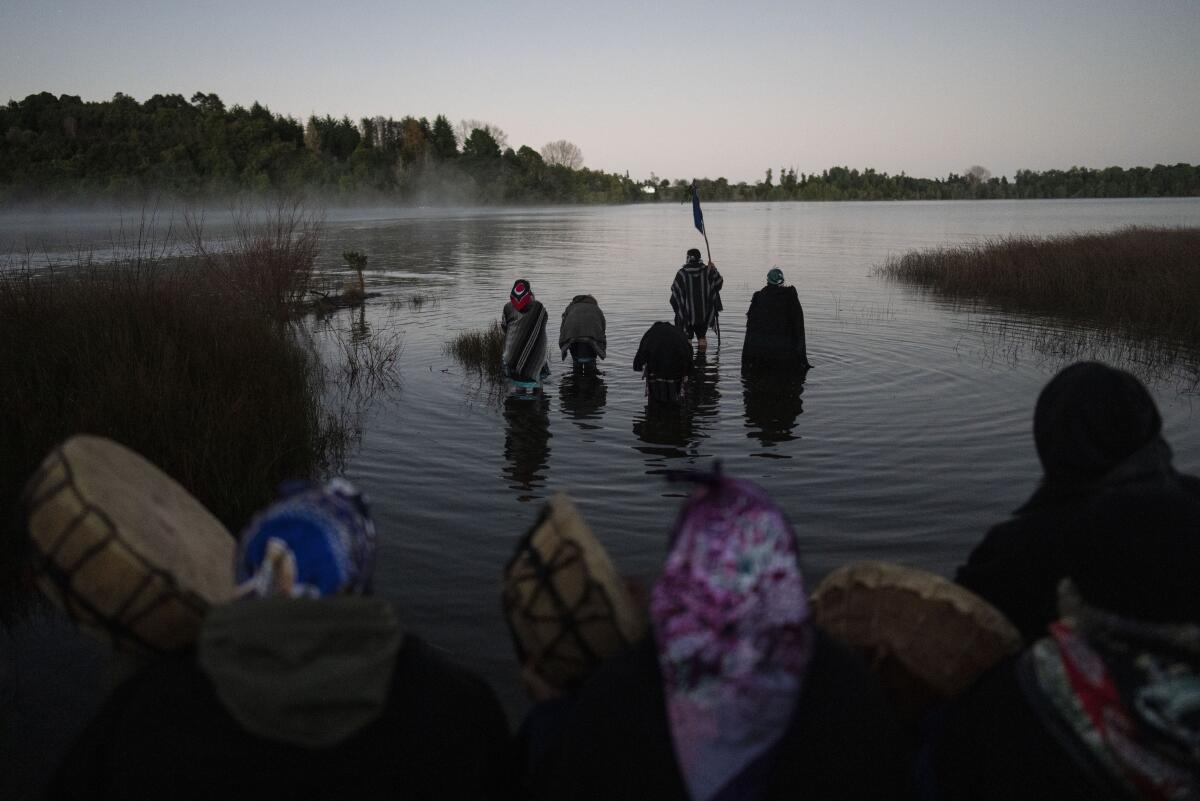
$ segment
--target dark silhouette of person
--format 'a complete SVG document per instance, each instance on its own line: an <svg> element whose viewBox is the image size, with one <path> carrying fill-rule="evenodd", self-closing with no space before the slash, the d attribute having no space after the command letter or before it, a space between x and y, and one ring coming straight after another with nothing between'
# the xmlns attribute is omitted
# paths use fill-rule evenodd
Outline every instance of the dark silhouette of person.
<svg viewBox="0 0 1200 801"><path fill-rule="evenodd" d="M300 485L252 519L241 534L233 571L238 583L237 600L211 607L204 619L194 651L165 656L119 687L70 751L50 791L49 798L194 798L385 799L402 788L420 798L508 798L513 784L508 723L494 693L479 677L456 665L404 626L394 607L371 592L378 539L364 499L345 481L335 480L323 485Z"/></svg>
<svg viewBox="0 0 1200 801"><path fill-rule="evenodd" d="M1200 497L1200 480L1174 470L1170 448L1161 436L1162 419L1152 397L1136 376L1097 362L1079 362L1064 369L1049 382L1038 397L1032 432L1045 475L1030 499L1014 512L1013 518L992 528L956 573L956 581L991 602L1014 623L1028 642L1044 635L1047 624L1056 618L1057 589L1072 555L1064 533L1091 500L1116 489L1179 488Z"/></svg>
<svg viewBox="0 0 1200 801"><path fill-rule="evenodd" d="M653 324L642 337L633 364L633 370L642 372L646 385L646 395L651 401L672 404L682 403L686 386L685 381L694 371L692 346L690 341L678 327L666 322L660 321Z"/></svg>
<svg viewBox="0 0 1200 801"><path fill-rule="evenodd" d="M804 371L811 367L807 357L804 315L795 286L784 286L784 276L780 268L774 267L768 272L766 285L754 293L747 315L747 325L742 354L742 366Z"/></svg>

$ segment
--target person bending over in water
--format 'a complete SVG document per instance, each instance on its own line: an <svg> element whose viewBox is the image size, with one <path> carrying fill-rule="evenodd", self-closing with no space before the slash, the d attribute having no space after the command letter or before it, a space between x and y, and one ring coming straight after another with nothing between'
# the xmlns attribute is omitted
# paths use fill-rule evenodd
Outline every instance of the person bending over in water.
<svg viewBox="0 0 1200 801"><path fill-rule="evenodd" d="M784 276L780 268L774 267L768 272L766 286L754 293L747 315L747 325L742 355L742 367L781 369L801 371L811 368L807 358L805 328L803 311L795 286L784 286Z"/></svg>
<svg viewBox="0 0 1200 801"><path fill-rule="evenodd" d="M559 338L559 345L564 361L569 351L575 363L580 364L594 363L596 359L606 359L606 323L604 315L593 296L585 294L576 296L563 312Z"/></svg>
<svg viewBox="0 0 1200 801"><path fill-rule="evenodd" d="M506 376L514 380L530 382L538 381L548 375L546 327L548 315L543 305L534 298L529 282L524 279L517 279L510 293L510 299L503 309L501 323L505 338L503 365Z"/></svg>
<svg viewBox="0 0 1200 801"><path fill-rule="evenodd" d="M694 248L687 251L687 262L677 272L672 285L670 302L675 314L675 324L682 329L688 339L697 338L697 349L704 350L707 345L706 335L709 328L717 325L718 314L723 309L719 292L723 285L723 279L711 260L706 266L701 260L701 252Z"/></svg>
<svg viewBox="0 0 1200 801"><path fill-rule="evenodd" d="M1200 498L1200 479L1178 473L1172 465L1172 453L1161 434L1162 420L1151 395L1135 376L1096 362L1081 362L1065 368L1046 385L1037 400L1032 432L1045 475L1030 499L1014 513L1013 519L993 527L957 571L956 581L992 603L1014 623L1028 642L1040 638L1056 616L1057 590L1071 555L1064 533L1089 502L1113 490L1176 488Z"/></svg>
<svg viewBox="0 0 1200 801"><path fill-rule="evenodd" d="M282 799L383 798L508 798L511 794L508 724L492 690L404 628L390 604L370 594L377 539L364 499L345 481L334 480L323 486L301 485L255 517L241 534L234 568L242 599L209 609L194 652L164 658L119 688L62 764L50 798L199 799L278 798Z"/></svg>
<svg viewBox="0 0 1200 801"><path fill-rule="evenodd" d="M633 363L633 370L642 371L646 386L646 395L651 400L668 403L681 403L684 392L685 380L692 374L694 367L692 345L679 328L667 322L660 321L653 324L643 336Z"/></svg>

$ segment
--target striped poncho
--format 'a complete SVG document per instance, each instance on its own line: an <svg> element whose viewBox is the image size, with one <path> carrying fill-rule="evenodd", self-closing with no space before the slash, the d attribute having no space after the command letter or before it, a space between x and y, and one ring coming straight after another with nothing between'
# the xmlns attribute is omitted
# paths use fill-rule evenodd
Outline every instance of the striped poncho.
<svg viewBox="0 0 1200 801"><path fill-rule="evenodd" d="M546 337L547 311L540 302L532 299L523 311L518 312L511 303L506 304L502 317L502 327L505 333L505 343L503 359L505 370L508 376L517 380L532 381L537 379L546 363L547 342Z"/></svg>
<svg viewBox="0 0 1200 801"><path fill-rule="evenodd" d="M715 268L696 262L690 262L679 269L672 284L670 303L675 312L676 324L680 326L688 337L705 335L716 319L722 307L720 296L723 280Z"/></svg>

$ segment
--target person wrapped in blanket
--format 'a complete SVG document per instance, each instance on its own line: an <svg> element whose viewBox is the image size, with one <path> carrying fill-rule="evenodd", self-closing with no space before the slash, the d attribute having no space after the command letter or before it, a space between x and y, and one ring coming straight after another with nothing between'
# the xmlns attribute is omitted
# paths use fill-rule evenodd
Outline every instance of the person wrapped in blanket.
<svg viewBox="0 0 1200 801"><path fill-rule="evenodd" d="M838 799L898 799L906 796L904 749L877 680L855 655L819 630L813 620L801 571L796 537L785 515L760 487L713 472L684 476L696 485L675 523L664 568L649 597L650 632L643 640L606 662L583 684L556 747L545 757L543 795L557 799L655 799L659 801L760 801L789 798Z"/></svg>
<svg viewBox="0 0 1200 801"><path fill-rule="evenodd" d="M502 311L501 326L505 336L503 358L504 375L513 380L527 382L535 382L545 378L550 372L547 357L547 342L546 331L548 314L544 306L534 298L530 283L525 279L519 279L514 283L509 300Z"/></svg>
<svg viewBox="0 0 1200 801"><path fill-rule="evenodd" d="M802 372L812 368L807 357L804 315L795 286L784 286L784 274L777 266L768 270L766 286L754 293L747 315L747 323L742 355L743 370Z"/></svg>
<svg viewBox="0 0 1200 801"><path fill-rule="evenodd" d="M576 295L563 313L559 336L559 344L562 360L570 353L575 364L587 364L606 358L606 323L604 315L594 297L590 295Z"/></svg>
<svg viewBox="0 0 1200 801"><path fill-rule="evenodd" d="M1096 799L1200 799L1200 517L1200 499L1178 487L1124 488L1097 498L1068 530L1068 576L1059 584L1059 618L1029 649L999 666L947 708L928 763L939 799Z"/></svg>
<svg viewBox="0 0 1200 801"><path fill-rule="evenodd" d="M720 296L723 280L714 263L704 264L700 250L694 248L687 251L686 262L677 272L672 284L670 303L675 313L675 323L689 340L696 337L698 350L705 350L707 346L706 336L709 329L716 326L719 313L723 308Z"/></svg>
<svg viewBox="0 0 1200 801"><path fill-rule="evenodd" d="M634 371L642 371L646 386L647 399L663 403L677 404L683 402L687 378L693 374L694 365L692 344L678 327L667 322L660 321L653 324L642 337L633 364Z"/></svg>
<svg viewBox="0 0 1200 801"><path fill-rule="evenodd" d="M194 653L161 659L119 688L66 757L49 797L148 799L177 798L394 798L399 790L420 798L506 798L511 792L508 724L493 692L480 679L449 662L418 637L405 631L390 604L370 594L377 539L365 500L347 481L335 480L323 485L300 483L286 487L282 498L257 515L241 533L235 565L239 599L208 611Z"/></svg>

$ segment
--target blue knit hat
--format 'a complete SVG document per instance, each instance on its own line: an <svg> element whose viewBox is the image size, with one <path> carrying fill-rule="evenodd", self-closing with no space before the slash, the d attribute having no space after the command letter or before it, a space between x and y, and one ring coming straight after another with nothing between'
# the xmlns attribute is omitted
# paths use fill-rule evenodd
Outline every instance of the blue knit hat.
<svg viewBox="0 0 1200 801"><path fill-rule="evenodd" d="M768 284L778 286L783 284L784 280L784 276L781 270L777 267L772 267L767 274L767 278Z"/></svg>
<svg viewBox="0 0 1200 801"><path fill-rule="evenodd" d="M345 594L364 594L369 591L376 553L375 531L365 499L348 481L335 479L321 486L305 482L293 482L281 488L281 498L255 516L241 533L235 563L235 576L241 596L308 598Z"/></svg>

